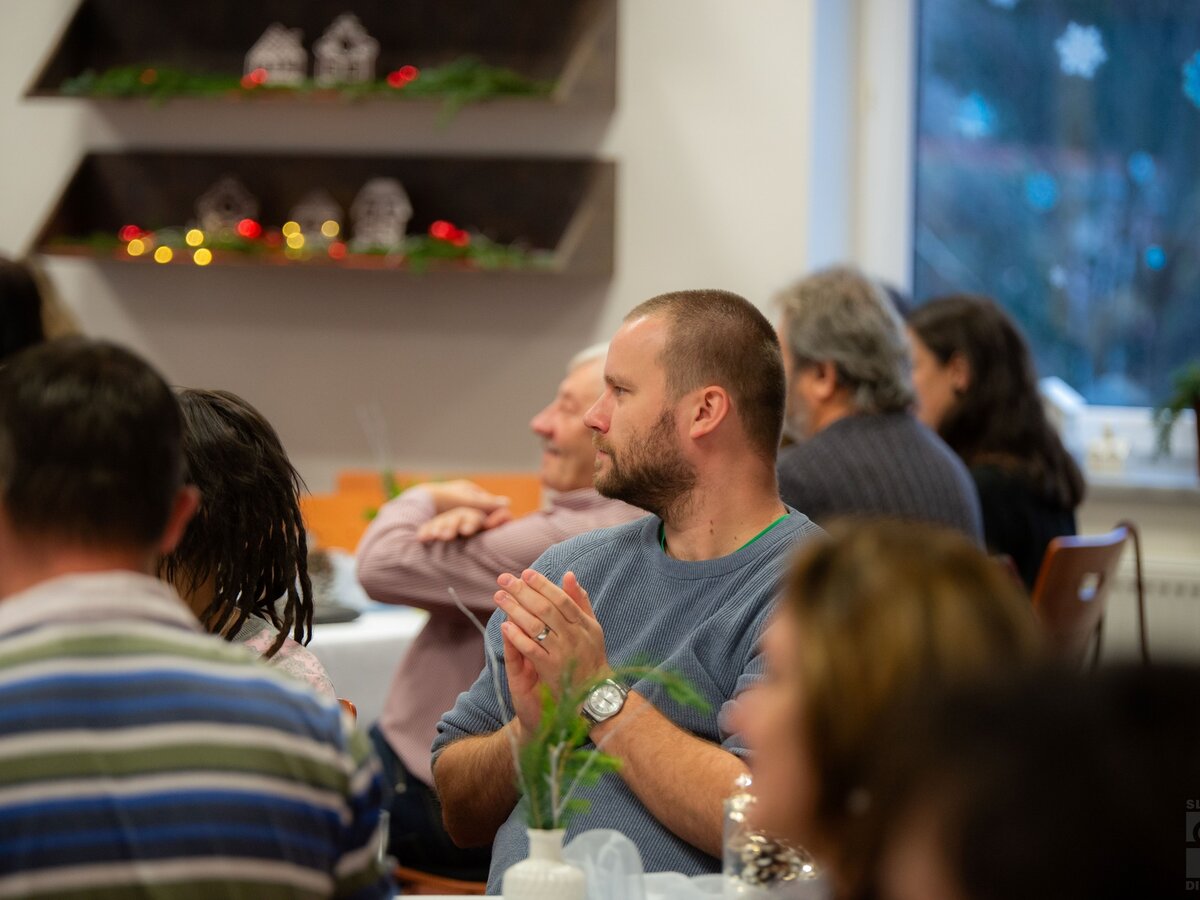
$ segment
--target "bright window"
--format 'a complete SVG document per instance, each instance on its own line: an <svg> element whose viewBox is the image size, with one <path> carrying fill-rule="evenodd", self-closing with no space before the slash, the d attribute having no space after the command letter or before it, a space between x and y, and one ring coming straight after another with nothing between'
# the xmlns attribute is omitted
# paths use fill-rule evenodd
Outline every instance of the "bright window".
<svg viewBox="0 0 1200 900"><path fill-rule="evenodd" d="M1030 340L1042 375L1059 375L1094 404L1153 405L1167 394L1171 371L1200 355L1200 2L1177 0L919 0L914 293L919 300L951 292L984 293L997 299L1017 318Z"/></svg>

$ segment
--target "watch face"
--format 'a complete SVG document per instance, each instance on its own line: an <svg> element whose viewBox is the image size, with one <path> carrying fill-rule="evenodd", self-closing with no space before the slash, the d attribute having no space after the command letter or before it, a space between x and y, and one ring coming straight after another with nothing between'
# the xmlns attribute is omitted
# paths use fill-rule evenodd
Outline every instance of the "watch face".
<svg viewBox="0 0 1200 900"><path fill-rule="evenodd" d="M599 718L610 717L620 710L623 704L624 697L618 688L610 684L602 684L593 691L588 700L587 704L591 712Z"/></svg>

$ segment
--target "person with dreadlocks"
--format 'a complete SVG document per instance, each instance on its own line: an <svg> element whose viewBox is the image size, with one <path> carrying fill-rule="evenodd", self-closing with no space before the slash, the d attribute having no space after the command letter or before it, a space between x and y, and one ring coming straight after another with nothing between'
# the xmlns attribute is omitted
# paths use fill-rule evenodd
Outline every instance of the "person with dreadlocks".
<svg viewBox="0 0 1200 900"><path fill-rule="evenodd" d="M187 481L200 490L201 504L177 548L162 561L161 576L172 584L209 632L244 644L284 671L306 681L324 696L335 697L333 686L319 661L305 646L312 634L313 602L307 563L307 542L299 505L302 482L271 424L245 400L229 392L187 389L177 394L184 421L184 447Z"/></svg>

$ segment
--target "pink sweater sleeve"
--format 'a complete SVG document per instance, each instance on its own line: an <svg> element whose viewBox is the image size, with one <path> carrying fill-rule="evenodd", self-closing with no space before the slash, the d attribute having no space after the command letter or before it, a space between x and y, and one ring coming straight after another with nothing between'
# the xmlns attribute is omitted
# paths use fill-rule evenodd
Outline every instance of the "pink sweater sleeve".
<svg viewBox="0 0 1200 900"><path fill-rule="evenodd" d="M368 596L377 601L434 610L454 606L447 589L452 584L464 604L474 610L491 614L495 608L492 597L497 589L496 576L507 571L518 573L533 563L547 547L567 536L553 523L554 513L536 512L467 539L422 543L415 537L420 526L435 515L431 494L421 488L412 488L385 505L364 535L356 552L358 577Z"/></svg>

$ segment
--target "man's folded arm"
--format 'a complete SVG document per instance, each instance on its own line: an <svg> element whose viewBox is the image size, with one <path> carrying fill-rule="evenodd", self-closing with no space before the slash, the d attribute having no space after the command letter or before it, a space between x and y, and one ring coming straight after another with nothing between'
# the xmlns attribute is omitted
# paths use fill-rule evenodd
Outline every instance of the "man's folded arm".
<svg viewBox="0 0 1200 900"><path fill-rule="evenodd" d="M447 588L453 586L461 601L472 610L489 614L494 611L495 578L500 572L527 567L548 545L561 538L543 515L536 513L464 539L423 543L417 539L417 530L436 513L433 498L426 489L413 488L383 506L365 533L356 552L356 574L368 596L379 602L408 605L433 611L455 606Z"/></svg>

